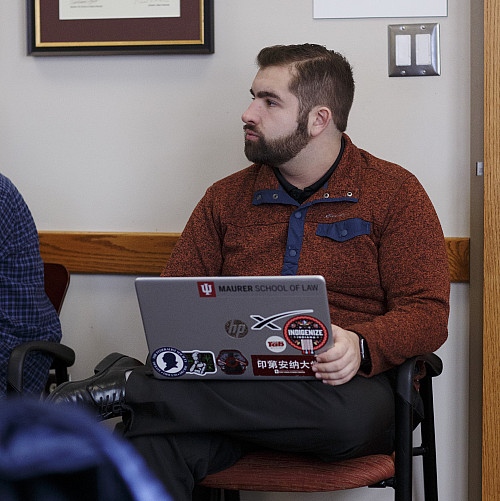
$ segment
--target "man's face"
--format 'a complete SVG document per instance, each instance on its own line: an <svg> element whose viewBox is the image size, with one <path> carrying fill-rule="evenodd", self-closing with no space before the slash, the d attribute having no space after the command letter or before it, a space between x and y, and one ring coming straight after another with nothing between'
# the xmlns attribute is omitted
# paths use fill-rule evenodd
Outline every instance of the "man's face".
<svg viewBox="0 0 500 501"><path fill-rule="evenodd" d="M250 161L278 167L295 157L308 143L310 139L308 132L308 116L304 117L298 121L299 103L297 97L289 91L289 81L292 76L288 67L271 67L259 70L253 82L251 90L253 101L241 118L245 123L245 154Z"/></svg>

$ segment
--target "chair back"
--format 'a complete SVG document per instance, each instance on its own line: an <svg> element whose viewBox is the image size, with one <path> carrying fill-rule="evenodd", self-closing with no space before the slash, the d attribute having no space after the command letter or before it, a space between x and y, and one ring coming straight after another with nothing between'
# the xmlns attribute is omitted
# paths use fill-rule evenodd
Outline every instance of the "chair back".
<svg viewBox="0 0 500 501"><path fill-rule="evenodd" d="M0 406L0 500L8 501L172 501L160 483L147 468L143 460L132 446L104 427L97 426L94 420L81 409L50 405L31 399L12 399L5 405Z"/></svg>
<svg viewBox="0 0 500 501"><path fill-rule="evenodd" d="M44 283L45 291L50 300L59 315L70 281L70 274L64 265L56 263L44 263Z"/></svg>

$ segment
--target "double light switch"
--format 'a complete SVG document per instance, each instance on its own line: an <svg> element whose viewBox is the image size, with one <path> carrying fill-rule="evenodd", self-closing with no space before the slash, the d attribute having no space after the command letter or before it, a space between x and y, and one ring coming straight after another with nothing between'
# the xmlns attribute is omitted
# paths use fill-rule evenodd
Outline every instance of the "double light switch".
<svg viewBox="0 0 500 501"><path fill-rule="evenodd" d="M390 25L388 33L389 37L389 76L428 76L440 74L439 39L439 24L431 24L420 24Z"/></svg>

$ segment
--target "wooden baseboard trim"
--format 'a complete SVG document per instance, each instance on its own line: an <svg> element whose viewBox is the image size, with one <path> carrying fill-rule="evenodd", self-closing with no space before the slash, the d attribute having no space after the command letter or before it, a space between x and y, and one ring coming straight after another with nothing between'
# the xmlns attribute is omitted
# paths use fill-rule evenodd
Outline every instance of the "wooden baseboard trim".
<svg viewBox="0 0 500 501"><path fill-rule="evenodd" d="M39 235L40 241L40 250L43 260L47 262L58 262L64 264L71 273L98 274L148 275L159 275L170 256L174 246L179 237L179 233L103 232L60 232L40 231ZM469 238L446 238L450 275L452 282L469 282Z"/></svg>

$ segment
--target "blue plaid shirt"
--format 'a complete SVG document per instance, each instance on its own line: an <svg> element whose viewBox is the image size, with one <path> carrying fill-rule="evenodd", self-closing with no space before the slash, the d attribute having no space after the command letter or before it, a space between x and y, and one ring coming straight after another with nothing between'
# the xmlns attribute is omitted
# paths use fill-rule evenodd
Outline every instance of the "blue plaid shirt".
<svg viewBox="0 0 500 501"><path fill-rule="evenodd" d="M24 342L34 340L44 340L59 341L61 337L61 328L58 316L44 290L43 264L39 251L38 234L31 214L21 195L9 179L0 174L0 398L5 395L7 366L10 353L15 346ZM24 386L26 392L39 394L43 390L51 361L47 356L37 353L31 353L25 363Z"/></svg>

